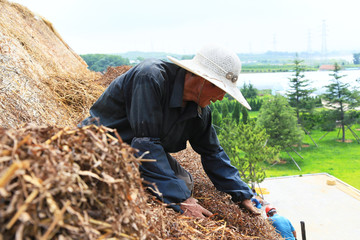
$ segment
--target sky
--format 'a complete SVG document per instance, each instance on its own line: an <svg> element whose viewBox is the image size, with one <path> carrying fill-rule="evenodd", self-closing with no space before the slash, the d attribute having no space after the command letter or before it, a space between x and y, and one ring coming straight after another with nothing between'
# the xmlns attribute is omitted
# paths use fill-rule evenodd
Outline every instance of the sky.
<svg viewBox="0 0 360 240"><path fill-rule="evenodd" d="M359 14L360 4L358 0L218 0L183 0L179 1L165 0L63 0L59 1L49 0L9 0L21 4L50 21L70 47L78 54L97 53L124 53L129 51L162 52L182 54L193 54L205 44L216 44L224 46L238 53L261 53L269 51L294 52L351 51L360 52L360 33Z"/></svg>

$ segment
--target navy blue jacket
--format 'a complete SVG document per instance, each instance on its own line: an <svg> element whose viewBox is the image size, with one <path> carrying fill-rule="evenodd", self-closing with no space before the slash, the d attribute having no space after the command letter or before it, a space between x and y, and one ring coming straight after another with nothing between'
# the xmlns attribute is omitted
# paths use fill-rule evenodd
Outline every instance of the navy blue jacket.
<svg viewBox="0 0 360 240"><path fill-rule="evenodd" d="M200 154L203 167L206 173L217 189L231 195L234 202L252 198L252 193L248 186L241 180L237 169L231 165L228 157L220 145L215 131L211 123L211 111L209 107L201 108L194 102L188 102L183 106L183 97L185 70L172 63L151 59L147 59L114 80L90 109L90 117L82 121L83 126L89 124L94 117L99 118L99 124L116 129L124 141L140 151L140 154L149 151L143 158L158 160L154 162L146 162L141 165L140 170L142 177L149 182L155 183L162 194L161 199L166 203L180 203L189 198L191 194L184 181L176 177L168 162L166 153L178 152L186 148L186 142L189 141L193 149ZM179 211L180 207L175 204L174 208Z"/></svg>

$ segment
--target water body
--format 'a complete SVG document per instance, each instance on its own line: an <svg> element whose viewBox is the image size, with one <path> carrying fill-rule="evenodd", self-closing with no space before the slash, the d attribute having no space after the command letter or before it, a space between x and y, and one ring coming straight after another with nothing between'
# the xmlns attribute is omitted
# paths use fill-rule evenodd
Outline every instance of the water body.
<svg viewBox="0 0 360 240"><path fill-rule="evenodd" d="M271 89L273 94L277 93L284 94L290 89L289 84L289 78L292 78L296 72L277 72L275 73L241 73L239 77L238 86L241 87L244 83L248 84L250 83L257 89L262 90L267 89ZM326 91L325 86L331 83L330 80L334 78L328 74L334 73L331 71L313 71L309 72L304 72L305 78L303 79L308 79L310 84L309 86L312 88L316 88L314 94L318 95L323 93ZM360 70L358 69L356 70L345 70L339 71L339 75L345 75L341 80L345 83L349 83L351 87L360 87L360 84L355 80L360 78Z"/></svg>

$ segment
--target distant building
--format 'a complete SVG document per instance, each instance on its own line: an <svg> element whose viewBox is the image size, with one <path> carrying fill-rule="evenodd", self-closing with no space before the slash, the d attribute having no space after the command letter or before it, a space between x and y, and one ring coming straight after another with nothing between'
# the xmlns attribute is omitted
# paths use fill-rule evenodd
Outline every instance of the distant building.
<svg viewBox="0 0 360 240"><path fill-rule="evenodd" d="M338 109L340 105L338 104L340 103L335 103L331 104L330 102L323 99L321 99L321 102L324 107L325 108L333 110ZM343 103L343 107L344 111L346 111L350 110L349 105L348 103ZM360 110L360 107L356 107L354 108L350 108L356 110L358 110L356 111Z"/></svg>
<svg viewBox="0 0 360 240"><path fill-rule="evenodd" d="M320 71L331 71L335 70L335 65L321 65L319 68Z"/></svg>

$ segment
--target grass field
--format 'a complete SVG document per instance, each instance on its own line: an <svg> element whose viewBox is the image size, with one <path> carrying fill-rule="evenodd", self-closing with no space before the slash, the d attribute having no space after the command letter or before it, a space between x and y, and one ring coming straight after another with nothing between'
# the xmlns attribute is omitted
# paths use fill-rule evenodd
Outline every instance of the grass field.
<svg viewBox="0 0 360 240"><path fill-rule="evenodd" d="M344 143L336 141L341 137L338 137L338 130L330 132L323 138L319 140L326 132L320 131L312 131L310 134L319 147L316 147L309 137L305 135L303 142L309 146L298 147L294 148L303 158L299 157L295 152L290 150L289 152L301 169L300 171L289 156L284 150L281 154L281 159L286 161L286 163L280 163L273 165L268 164L267 167L269 167L266 173L267 177L271 177L319 173L325 172L330 174L360 190L360 146L353 135L348 129L346 132L346 139L352 141ZM355 133L360 136L360 126L353 126L352 128Z"/></svg>
<svg viewBox="0 0 360 240"><path fill-rule="evenodd" d="M285 72L294 71L294 64L292 61L291 63L285 64L263 64L259 63L255 64L243 64L242 67L242 72L245 73L252 73L271 72ZM318 70L318 66L311 66L305 65L305 71L316 71Z"/></svg>

